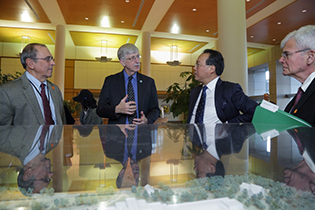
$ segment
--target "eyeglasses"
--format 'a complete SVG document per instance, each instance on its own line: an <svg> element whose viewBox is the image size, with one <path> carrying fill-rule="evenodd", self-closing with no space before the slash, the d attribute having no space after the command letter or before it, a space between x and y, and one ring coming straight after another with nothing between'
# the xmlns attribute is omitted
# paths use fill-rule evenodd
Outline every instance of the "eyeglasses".
<svg viewBox="0 0 315 210"><path fill-rule="evenodd" d="M127 58L124 60L128 60L132 62L136 60L136 59L140 59L141 57L142 56L138 54L138 55L130 57L131 58Z"/></svg>
<svg viewBox="0 0 315 210"><path fill-rule="evenodd" d="M49 178L44 178L42 179L35 179L32 181L42 181L46 183L50 183L51 181L51 179Z"/></svg>
<svg viewBox="0 0 315 210"><path fill-rule="evenodd" d="M309 48L305 48L307 49L298 50L294 52L291 53L287 51L285 51L281 54L284 59L288 59L289 57L290 56L296 53L303 52L303 51L312 50Z"/></svg>
<svg viewBox="0 0 315 210"><path fill-rule="evenodd" d="M195 68L199 68L201 66L211 66L209 65L204 65L197 63L195 64Z"/></svg>
<svg viewBox="0 0 315 210"><path fill-rule="evenodd" d="M53 56L48 56L45 58L33 58L36 59L46 60L48 63L52 61L56 61L55 60Z"/></svg>

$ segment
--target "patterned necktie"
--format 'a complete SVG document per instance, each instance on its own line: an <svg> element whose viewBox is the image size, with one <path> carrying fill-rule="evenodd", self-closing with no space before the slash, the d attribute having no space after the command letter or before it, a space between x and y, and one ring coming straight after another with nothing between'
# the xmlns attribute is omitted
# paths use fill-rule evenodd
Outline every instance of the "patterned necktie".
<svg viewBox="0 0 315 210"><path fill-rule="evenodd" d="M48 100L46 96L45 89L45 84L42 83L40 86L41 88L41 96L43 104L44 112L45 121L45 125L50 125L54 124L54 120L53 122L50 106Z"/></svg>
<svg viewBox="0 0 315 210"><path fill-rule="evenodd" d="M132 156L131 155L131 149L133 144L134 134L134 130L130 129L127 129L127 143L128 157ZM131 80L134 78L131 76L130 75L128 79L129 79L127 87L128 101L135 101L135 98L133 86ZM131 124L133 123L133 119L136 118L136 110L133 114L128 116L128 120L129 124Z"/></svg>
<svg viewBox="0 0 315 210"><path fill-rule="evenodd" d="M206 93L207 86L204 86L203 89L202 93L197 109L195 119L195 123L203 123L204 111L205 107Z"/></svg>
<svg viewBox="0 0 315 210"><path fill-rule="evenodd" d="M293 107L294 108L300 99L303 93L303 89L302 91L301 86L298 90L298 92L296 96L296 97Z"/></svg>
<svg viewBox="0 0 315 210"><path fill-rule="evenodd" d="M128 76L130 77L127 79L129 79L127 87L128 101L135 101L134 89L133 88L131 81L133 78L132 76ZM128 116L128 120L129 124L132 124L134 118L136 118L136 110L132 115Z"/></svg>

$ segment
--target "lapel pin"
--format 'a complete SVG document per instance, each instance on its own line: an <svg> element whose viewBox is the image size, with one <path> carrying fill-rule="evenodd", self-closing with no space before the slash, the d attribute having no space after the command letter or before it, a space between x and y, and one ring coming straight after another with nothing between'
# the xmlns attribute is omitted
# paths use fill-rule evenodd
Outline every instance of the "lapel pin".
<svg viewBox="0 0 315 210"><path fill-rule="evenodd" d="M299 110L297 109L295 109L294 112L294 114Z"/></svg>
<svg viewBox="0 0 315 210"><path fill-rule="evenodd" d="M142 83L142 80L138 81L141 83Z"/></svg>
<svg viewBox="0 0 315 210"><path fill-rule="evenodd" d="M54 85L53 87L52 85L52 89L55 89Z"/></svg>

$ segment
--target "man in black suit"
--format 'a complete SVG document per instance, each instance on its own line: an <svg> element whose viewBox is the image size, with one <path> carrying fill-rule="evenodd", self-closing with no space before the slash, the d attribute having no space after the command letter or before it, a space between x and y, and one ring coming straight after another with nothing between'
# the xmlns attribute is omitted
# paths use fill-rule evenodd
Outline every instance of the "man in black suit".
<svg viewBox="0 0 315 210"><path fill-rule="evenodd" d="M151 133L146 131L151 129L146 125L141 125L138 127L139 133L142 134L131 143L125 140L129 129L135 129L129 125L110 125L105 127L100 126L100 129L104 129L101 135L101 139L104 152L107 158L115 159L121 163L123 167L119 173L117 177L116 184L118 188L126 187L130 187L133 185L138 186L140 176L139 172L140 170L139 161L150 158L152 149ZM149 166L141 169L141 183L147 184L142 181L147 180L147 176L149 171ZM147 161L144 163L148 163Z"/></svg>
<svg viewBox="0 0 315 210"><path fill-rule="evenodd" d="M240 85L239 84L223 81L218 77L222 74L224 67L224 60L220 52L216 51L217 50L206 49L198 58L195 65L195 79L203 84L194 88L193 88L190 94L189 104L188 123L223 123L227 122L232 123L251 122L257 103L244 94ZM203 89L205 92L205 99L203 116L199 117L197 113L199 102L203 94Z"/></svg>
<svg viewBox="0 0 315 210"><path fill-rule="evenodd" d="M302 84L299 89L298 93L289 103L286 107L285 111L294 115L308 122L313 126L315 125L315 111L314 107L315 103L315 25L308 25L290 33L282 40L281 45L282 50L283 48L282 57L278 60L282 65L283 72L282 72L284 76L289 76L294 78L301 82Z"/></svg>
<svg viewBox="0 0 315 210"><path fill-rule="evenodd" d="M196 177L199 178L215 176L220 176L224 177L225 173L225 169L224 166L220 160L223 155L228 155L238 153L240 152L246 139L256 132L252 124L234 124L221 123L217 124L198 125L200 126L198 128L196 125L190 130L191 134L195 133L194 129L203 129L203 126L206 133L205 138L199 139L194 137L192 140L193 145L194 145L203 151L195 157L195 165L194 169L196 173ZM210 135L214 132L214 137ZM212 128L215 131L211 132Z"/></svg>
<svg viewBox="0 0 315 210"><path fill-rule="evenodd" d="M132 44L124 44L119 49L117 54L118 54L119 61L124 68L122 71L114 75L111 75L106 78L100 94L99 103L97 109L97 113L100 117L109 118L109 124L153 124L158 117L160 113L155 83L153 79L138 72L140 69L140 57L138 48ZM130 101L128 94L128 86L129 80L131 81L134 93L134 100ZM131 123L128 122L128 117L131 117L134 113L136 116Z"/></svg>

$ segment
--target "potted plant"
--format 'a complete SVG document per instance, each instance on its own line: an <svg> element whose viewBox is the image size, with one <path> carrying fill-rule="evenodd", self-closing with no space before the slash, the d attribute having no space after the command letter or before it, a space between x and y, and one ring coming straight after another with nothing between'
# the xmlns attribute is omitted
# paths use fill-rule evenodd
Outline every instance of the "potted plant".
<svg viewBox="0 0 315 210"><path fill-rule="evenodd" d="M21 76L22 74L19 72L14 73L16 74L9 74L11 73L6 74L2 74L2 70L0 68L0 84L3 84L13 80Z"/></svg>
<svg viewBox="0 0 315 210"><path fill-rule="evenodd" d="M183 123L186 123L188 115L189 99L191 89L199 85L200 84L199 82L195 80L194 76L193 71L187 71L179 73L181 78L186 78L184 86L180 87L179 83L174 83L167 88L166 98L162 101L168 102L172 101L172 103L170 107L170 112L174 113L173 114L173 117L176 117L180 115L180 114L184 114L184 119Z"/></svg>
<svg viewBox="0 0 315 210"><path fill-rule="evenodd" d="M73 100L64 100L64 105L66 106L73 117L79 116L79 115L81 108L80 104L77 102Z"/></svg>

